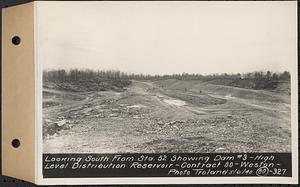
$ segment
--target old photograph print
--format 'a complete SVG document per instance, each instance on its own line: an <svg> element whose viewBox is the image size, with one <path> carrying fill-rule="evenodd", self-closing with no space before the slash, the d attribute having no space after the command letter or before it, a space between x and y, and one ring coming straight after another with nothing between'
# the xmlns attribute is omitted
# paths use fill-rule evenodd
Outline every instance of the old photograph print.
<svg viewBox="0 0 300 187"><path fill-rule="evenodd" d="M42 108L43 118L43 153L190 153L291 152L291 72L296 59L296 39L295 18L289 4L278 6L276 4L231 2L230 5L206 2L72 2L64 3L40 3L37 23L38 27L40 64L43 68L43 104Z"/></svg>

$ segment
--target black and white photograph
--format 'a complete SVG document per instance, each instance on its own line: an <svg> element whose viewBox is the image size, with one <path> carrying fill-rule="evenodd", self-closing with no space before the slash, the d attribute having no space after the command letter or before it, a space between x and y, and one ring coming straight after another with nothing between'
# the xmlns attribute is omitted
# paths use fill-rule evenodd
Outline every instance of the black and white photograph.
<svg viewBox="0 0 300 187"><path fill-rule="evenodd" d="M2 60L2 119L1 123L2 149L2 175L30 182L39 185L124 185L221 184L298 184L298 86L297 1L55 1L19 1L2 2Z"/></svg>
<svg viewBox="0 0 300 187"><path fill-rule="evenodd" d="M71 2L66 7L64 3L40 3L38 14L38 40L39 62L42 68L42 115L43 153L242 153L270 152L291 153L291 75L296 65L296 16L291 3L282 4L229 2L225 3L201 2L88 2Z"/></svg>

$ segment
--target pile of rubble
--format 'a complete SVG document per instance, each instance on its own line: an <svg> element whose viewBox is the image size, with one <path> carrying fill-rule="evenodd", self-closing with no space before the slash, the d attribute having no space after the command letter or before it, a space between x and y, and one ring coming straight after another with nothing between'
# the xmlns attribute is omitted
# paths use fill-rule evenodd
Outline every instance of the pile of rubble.
<svg viewBox="0 0 300 187"><path fill-rule="evenodd" d="M182 124L186 122L187 121L181 120L174 120L176 121L172 121L165 123L161 121L158 121L157 124L161 126L172 126L178 124Z"/></svg>
<svg viewBox="0 0 300 187"><path fill-rule="evenodd" d="M157 125L158 125L161 131L165 131L166 129L173 130L178 130L180 129L180 125L184 124L187 122L183 120L175 120L173 121L165 122L161 121L157 121Z"/></svg>
<svg viewBox="0 0 300 187"><path fill-rule="evenodd" d="M43 136L52 135L56 134L60 131L63 130L67 130L72 128L74 126L70 123L72 122L69 120L64 119L64 117L60 117L55 121L53 121L49 119L45 119L44 122L43 132Z"/></svg>
<svg viewBox="0 0 300 187"><path fill-rule="evenodd" d="M72 119L87 118L85 117L96 118L106 118L125 117L131 117L135 119L138 119L143 118L144 114L148 113L147 112L144 106L137 105L119 104L112 104L108 103L111 102L108 100L104 100L106 101L102 103L97 105L91 104L86 104L82 106L76 108L69 112L66 116L66 118Z"/></svg>

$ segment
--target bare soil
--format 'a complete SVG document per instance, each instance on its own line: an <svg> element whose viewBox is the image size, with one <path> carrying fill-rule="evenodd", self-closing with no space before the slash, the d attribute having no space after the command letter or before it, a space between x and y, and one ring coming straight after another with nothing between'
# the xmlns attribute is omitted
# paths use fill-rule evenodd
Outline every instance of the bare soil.
<svg viewBox="0 0 300 187"><path fill-rule="evenodd" d="M110 91L94 91L84 92L61 91L51 88L44 88L43 103L43 152L48 153L142 153L183 152L187 153L226 152L291 152L291 145L290 96L269 91L254 90L202 83L198 81L163 80L154 82L146 81L134 81L124 92Z"/></svg>

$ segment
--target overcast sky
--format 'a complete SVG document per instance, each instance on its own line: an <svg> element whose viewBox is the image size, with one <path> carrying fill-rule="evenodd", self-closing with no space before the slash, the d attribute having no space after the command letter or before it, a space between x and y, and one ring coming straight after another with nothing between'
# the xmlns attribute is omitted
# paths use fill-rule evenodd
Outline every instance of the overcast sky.
<svg viewBox="0 0 300 187"><path fill-rule="evenodd" d="M113 2L93 1L87 2L81 1L77 2L55 1L37 1L38 58L44 69L72 68L99 69L111 69L134 73L159 74L167 74L187 72L204 74L215 73L227 73L248 72L257 70L290 71L295 67L296 61L297 38L296 33L296 2L204 2L161 2L157 1L139 2L117 1Z"/></svg>

